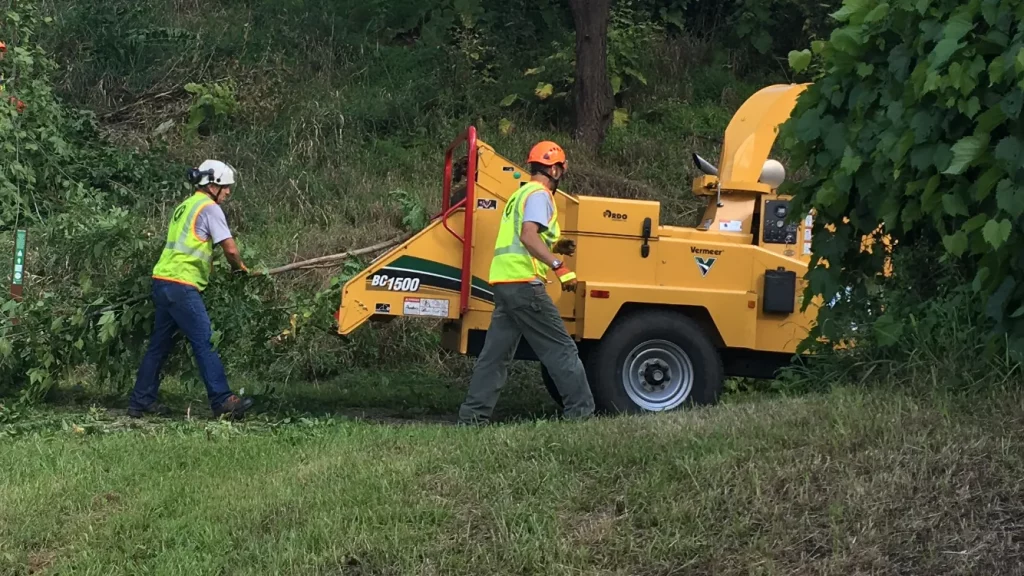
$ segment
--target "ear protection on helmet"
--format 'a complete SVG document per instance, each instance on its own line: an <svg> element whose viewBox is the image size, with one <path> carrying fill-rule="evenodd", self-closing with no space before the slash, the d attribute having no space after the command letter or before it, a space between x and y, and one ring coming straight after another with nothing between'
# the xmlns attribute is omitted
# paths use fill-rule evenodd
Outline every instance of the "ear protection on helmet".
<svg viewBox="0 0 1024 576"><path fill-rule="evenodd" d="M201 171L196 168L189 168L187 172L187 178L189 183L194 186L199 186L205 176L212 180L214 176L214 170L210 169Z"/></svg>

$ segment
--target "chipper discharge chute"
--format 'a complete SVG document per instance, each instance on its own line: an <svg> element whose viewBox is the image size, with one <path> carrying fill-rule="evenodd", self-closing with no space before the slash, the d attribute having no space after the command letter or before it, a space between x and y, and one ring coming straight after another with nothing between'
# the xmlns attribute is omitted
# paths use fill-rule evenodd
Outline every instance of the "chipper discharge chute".
<svg viewBox="0 0 1024 576"><path fill-rule="evenodd" d="M804 85L775 85L762 89L745 102L729 123L717 167L694 155L703 174L692 182L692 192L709 200L703 219L697 227L661 226L659 202L571 195L558 191L555 196L563 235L577 241L576 255L564 258L580 279L575 293L562 291L557 279L549 278L548 290L579 348L598 407L605 412L669 411L688 403L705 404L717 402L726 376L773 377L779 367L790 362L817 314L814 303L803 313L800 302L810 251L811 218L788 219L788 199L776 193L785 175L781 164L769 158L779 126L788 117ZM508 199L529 177L526 171L478 139L472 126L445 151L442 211L425 229L383 255L343 287L337 331L347 335L368 320L399 315L441 319L443 347L473 357L482 349L494 303L487 276L500 217ZM466 143L465 182L457 181L454 151ZM537 360L524 338L516 358ZM542 368L548 391L560 402L556 389Z"/></svg>

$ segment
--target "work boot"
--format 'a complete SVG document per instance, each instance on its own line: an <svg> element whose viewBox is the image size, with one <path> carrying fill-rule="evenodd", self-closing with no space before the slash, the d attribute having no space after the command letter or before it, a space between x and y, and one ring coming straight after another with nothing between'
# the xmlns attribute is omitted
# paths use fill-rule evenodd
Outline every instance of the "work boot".
<svg viewBox="0 0 1024 576"><path fill-rule="evenodd" d="M252 398L241 398L233 394L222 404L217 408L213 410L214 417L218 418L226 414L230 414L234 419L242 418L247 410L252 406L253 402Z"/></svg>
<svg viewBox="0 0 1024 576"><path fill-rule="evenodd" d="M153 414L161 416L166 416L170 414L170 409L165 405L155 401L154 403L144 408L129 408L127 414L133 418L141 418L147 414Z"/></svg>

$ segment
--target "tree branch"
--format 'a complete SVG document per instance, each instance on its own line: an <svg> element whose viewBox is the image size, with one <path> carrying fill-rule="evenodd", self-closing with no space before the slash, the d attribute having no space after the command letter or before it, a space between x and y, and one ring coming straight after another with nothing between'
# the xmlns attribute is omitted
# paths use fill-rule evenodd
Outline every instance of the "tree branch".
<svg viewBox="0 0 1024 576"><path fill-rule="evenodd" d="M99 316L105 313L113 311L118 308L140 302L148 298L149 294L143 294L128 299L102 308L90 314L89 317Z"/></svg>
<svg viewBox="0 0 1024 576"><path fill-rule="evenodd" d="M99 116L102 120L110 120L128 111L155 100L186 92L183 84L159 93L151 93L143 95L133 102L114 110ZM222 82L230 78L227 77L210 81L213 83Z"/></svg>
<svg viewBox="0 0 1024 576"><path fill-rule="evenodd" d="M320 268L335 264L339 261L393 247L407 240L412 237L415 233L408 233L404 235L375 245L342 253L320 257L293 263L268 270L265 272L253 272L252 275L274 275L293 270L308 268Z"/></svg>

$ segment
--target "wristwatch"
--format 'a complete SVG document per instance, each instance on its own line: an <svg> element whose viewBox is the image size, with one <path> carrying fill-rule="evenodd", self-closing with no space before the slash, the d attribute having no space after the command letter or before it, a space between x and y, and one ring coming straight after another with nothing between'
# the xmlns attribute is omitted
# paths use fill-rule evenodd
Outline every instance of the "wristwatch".
<svg viewBox="0 0 1024 576"><path fill-rule="evenodd" d="M552 269L556 270L562 266L563 262L558 259L556 259L552 262L551 267Z"/></svg>

